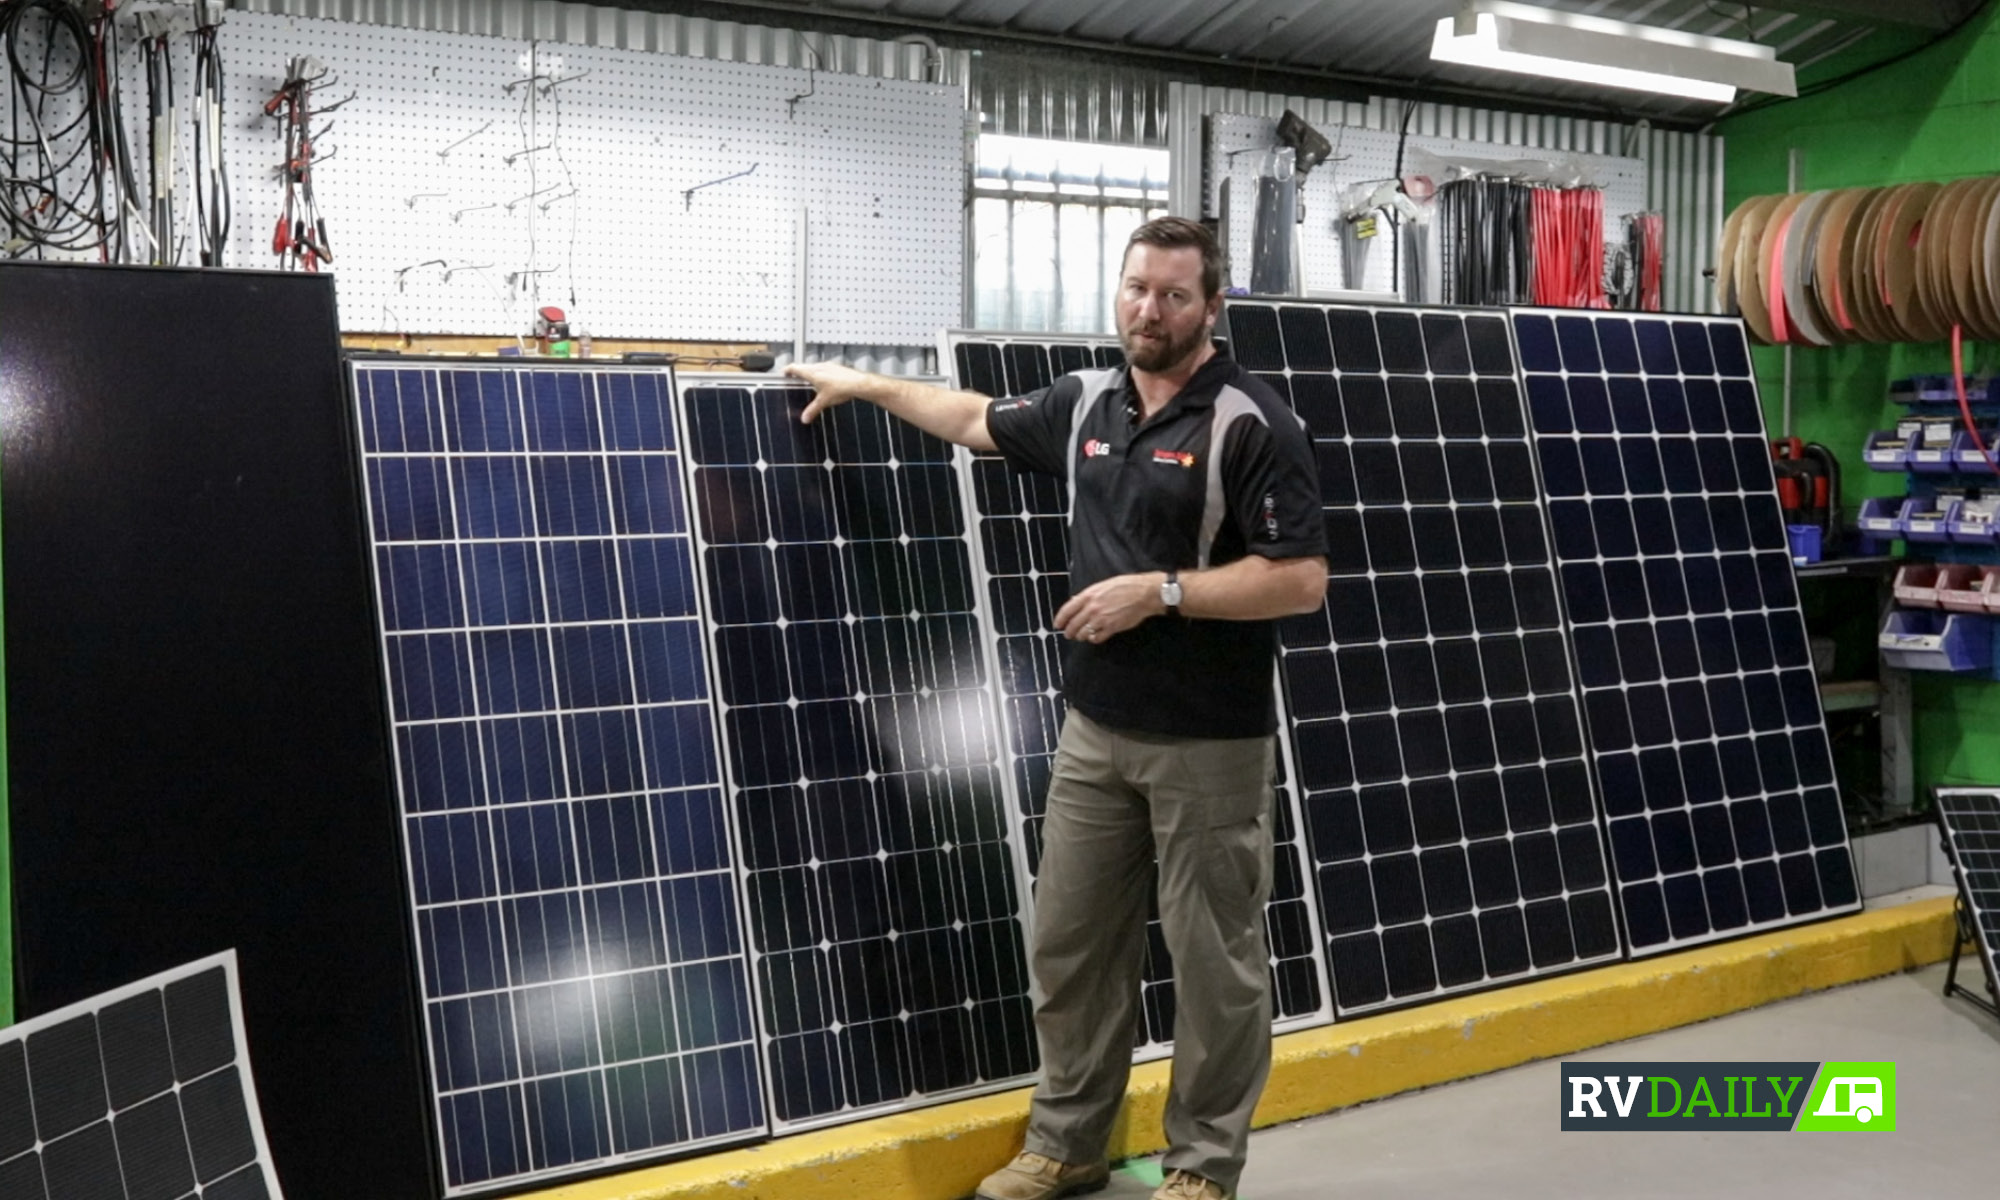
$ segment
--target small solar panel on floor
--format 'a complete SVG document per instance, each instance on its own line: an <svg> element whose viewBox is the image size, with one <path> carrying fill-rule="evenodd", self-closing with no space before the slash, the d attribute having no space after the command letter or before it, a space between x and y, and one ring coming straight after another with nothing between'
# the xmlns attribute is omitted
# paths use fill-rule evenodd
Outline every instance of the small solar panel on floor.
<svg viewBox="0 0 2000 1200"><path fill-rule="evenodd" d="M0 1031L0 1197L15 1200L167 1200L198 1194L234 1200L277 1200L281 1193L265 1139L243 1035L234 951L209 957Z"/></svg>
<svg viewBox="0 0 2000 1200"><path fill-rule="evenodd" d="M1353 1014L1615 959L1620 950L1547 539L1506 324L1500 315L1237 300L1227 306L1231 343L1237 359L1289 399L1314 436L1329 533L1329 591L1320 612L1281 623L1280 677L1287 696L1338 1013Z"/></svg>
<svg viewBox="0 0 2000 1200"><path fill-rule="evenodd" d="M1061 696L1065 640L1051 629L1054 615L1068 596L1067 495L1060 479L1012 470L997 454L965 456L995 638L995 659L1029 873L1036 871L1050 772L1065 706ZM1303 1028L1323 1021L1328 1014L1316 923L1300 849L1296 803L1286 753L1280 755L1274 829L1274 883L1266 914L1267 942L1271 957L1275 1026L1281 1029ZM1021 395L1045 387L1069 371L1120 366L1124 358L1114 338L960 332L947 332L942 347L956 386L994 397ZM1171 960L1155 910L1149 917L1142 987L1142 1025L1135 1037L1138 1058L1159 1057L1170 1050L1175 1009Z"/></svg>
<svg viewBox="0 0 2000 1200"><path fill-rule="evenodd" d="M2000 788L1939 787L1934 793L1939 821L1957 876L1961 898L1979 946L1989 982L2000 982Z"/></svg>
<svg viewBox="0 0 2000 1200"><path fill-rule="evenodd" d="M1514 310L1513 321L1584 699L1587 727L1603 790L1613 869L1631 950L1641 955L1855 909L1860 903L1785 530L1774 487L1765 427L1742 324L1734 319Z"/></svg>
<svg viewBox="0 0 2000 1200"><path fill-rule="evenodd" d="M556 1176L659 1153L760 1136L767 1131L729 829L722 793L669 373L637 368L356 361L352 367L371 526L438 1127L448 1192Z"/></svg>
<svg viewBox="0 0 2000 1200"><path fill-rule="evenodd" d="M846 404L806 427L797 420L813 393L795 382L740 376L682 380L682 397L723 724L742 844L755 968L763 1007L773 1124L782 1131L1018 1081L1036 1066L1021 913L965 520L951 447L865 403Z"/></svg>

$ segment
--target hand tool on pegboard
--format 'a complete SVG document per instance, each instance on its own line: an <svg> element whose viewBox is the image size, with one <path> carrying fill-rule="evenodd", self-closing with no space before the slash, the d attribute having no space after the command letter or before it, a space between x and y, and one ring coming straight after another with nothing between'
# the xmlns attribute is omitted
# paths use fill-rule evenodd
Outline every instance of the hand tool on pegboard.
<svg viewBox="0 0 2000 1200"><path fill-rule="evenodd" d="M322 152L317 144L331 128L331 123L314 129L314 120L354 100L355 93L331 104L315 106L314 94L331 80L329 71L317 58L296 55L289 64L285 82L264 104L263 114L283 123L285 158L279 169L284 186L282 208L273 233L272 250L287 270L295 267L315 272L324 264L332 264L333 258L325 220L317 205L312 179L314 166L333 157L333 151Z"/></svg>

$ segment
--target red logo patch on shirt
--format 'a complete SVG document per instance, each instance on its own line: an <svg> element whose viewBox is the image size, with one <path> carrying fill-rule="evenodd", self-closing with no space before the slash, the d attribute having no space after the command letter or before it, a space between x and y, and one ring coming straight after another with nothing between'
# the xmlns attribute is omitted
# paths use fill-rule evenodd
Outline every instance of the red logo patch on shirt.
<svg viewBox="0 0 2000 1200"><path fill-rule="evenodd" d="M1083 458L1089 458L1107 456L1111 453L1111 445L1107 442L1095 438L1087 440L1082 446Z"/></svg>
<svg viewBox="0 0 2000 1200"><path fill-rule="evenodd" d="M1197 457L1191 452L1182 452L1163 449L1155 449L1152 460L1156 463L1170 465L1177 465L1184 468L1193 468Z"/></svg>

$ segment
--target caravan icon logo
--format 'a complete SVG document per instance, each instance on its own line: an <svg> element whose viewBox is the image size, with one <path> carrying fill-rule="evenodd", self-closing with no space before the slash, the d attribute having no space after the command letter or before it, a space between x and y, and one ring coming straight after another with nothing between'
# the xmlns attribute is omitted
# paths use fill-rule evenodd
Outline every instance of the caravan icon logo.
<svg viewBox="0 0 2000 1200"><path fill-rule="evenodd" d="M1794 1131L1894 1131L1896 1086L1894 1062L1757 1062L1753 1063L1563 1063L1562 1068L1563 1104L1561 1126L1565 1131L1615 1130L1775 1132Z"/></svg>
<svg viewBox="0 0 2000 1200"><path fill-rule="evenodd" d="M1894 1062L1828 1062L1823 1064L1813 1091L1803 1108L1796 1128L1802 1131L1893 1131L1896 1127L1896 1072Z"/></svg>

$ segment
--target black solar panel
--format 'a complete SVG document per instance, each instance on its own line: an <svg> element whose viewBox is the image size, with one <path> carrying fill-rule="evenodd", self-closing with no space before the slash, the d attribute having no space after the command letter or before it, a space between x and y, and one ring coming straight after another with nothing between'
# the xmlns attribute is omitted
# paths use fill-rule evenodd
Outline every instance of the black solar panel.
<svg viewBox="0 0 2000 1200"><path fill-rule="evenodd" d="M723 729L740 833L774 1127L790 1129L1017 1080L1037 1066L1016 866L960 489L950 446L863 403L839 407L808 428L797 421L813 392L792 382L740 377L682 381L682 396Z"/></svg>
<svg viewBox="0 0 2000 1200"><path fill-rule="evenodd" d="M449 1191L538 1178L766 1132L747 960L740 929L729 821L724 805L668 371L638 369L355 362L354 377L438 1127Z"/></svg>
<svg viewBox="0 0 2000 1200"><path fill-rule="evenodd" d="M0 1030L0 1195L12 1200L142 1200L200 1195L227 1200L260 1200L281 1195L264 1135L245 1047L234 952L226 952Z"/></svg>
<svg viewBox="0 0 2000 1200"><path fill-rule="evenodd" d="M1052 631L1052 618L1068 596L1067 498L1061 480L1011 470L998 455L965 456L995 640L993 650L1017 803L1031 876L1039 862L1040 833L1052 763L1065 705L1061 697L1065 639ZM1320 1023L1329 1016L1315 915L1300 851L1296 799L1289 782L1288 754L1280 753L1274 825L1274 883L1266 914L1276 1028L1293 1029ZM956 385L990 396L1019 395L1051 384L1065 372L1118 365L1124 360L1115 339L947 332L942 349ZM1149 919L1142 987L1143 1026L1137 1033L1137 1057L1157 1057L1169 1051L1175 1012L1172 966L1156 910Z"/></svg>
<svg viewBox="0 0 2000 1200"><path fill-rule="evenodd" d="M1314 435L1329 533L1329 591L1321 611L1282 623L1281 679L1287 696L1338 1011L1344 1016L1617 958L1620 948L1545 527L1506 324L1499 314L1237 301L1227 309L1235 356L1291 401Z"/></svg>
<svg viewBox="0 0 2000 1200"><path fill-rule="evenodd" d="M1781 513L1776 500L1763 416L1741 322L1731 319L1517 310L1512 314L1593 751L1604 797L1613 867L1631 950L1641 955L1858 908L1860 903Z"/></svg>
<svg viewBox="0 0 2000 1200"><path fill-rule="evenodd" d="M1976 936L1989 981L2000 980L2000 788L1938 788L1934 794L1945 843L1957 875L1962 899Z"/></svg>

